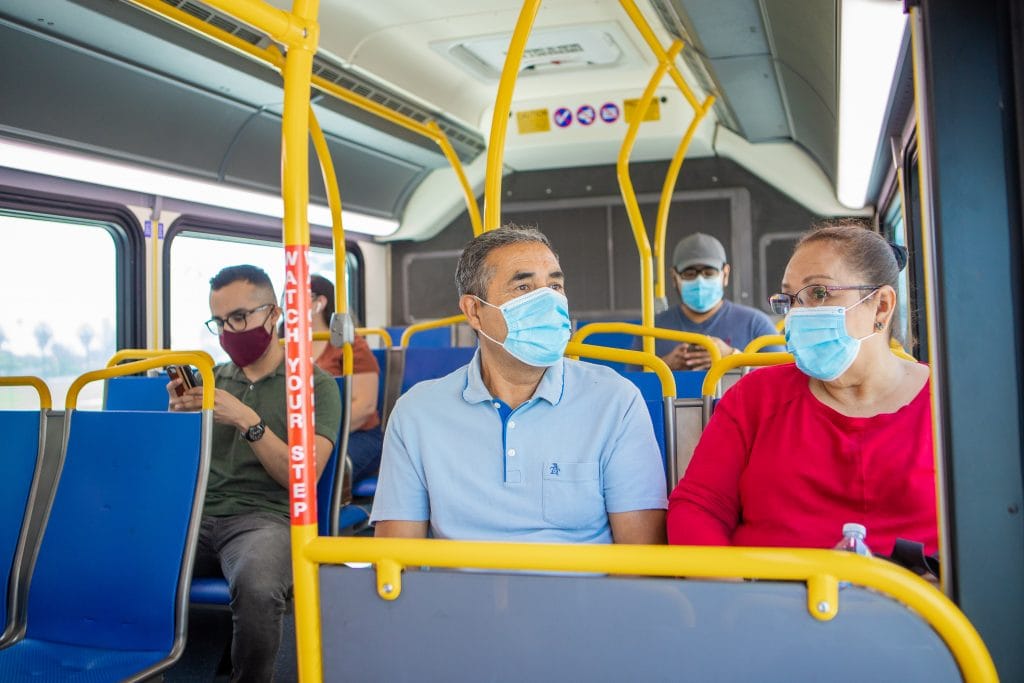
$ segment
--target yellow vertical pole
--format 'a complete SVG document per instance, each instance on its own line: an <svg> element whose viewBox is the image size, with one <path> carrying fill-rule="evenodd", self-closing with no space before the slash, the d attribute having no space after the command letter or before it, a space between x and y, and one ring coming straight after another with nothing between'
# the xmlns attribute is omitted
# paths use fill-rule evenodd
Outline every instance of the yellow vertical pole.
<svg viewBox="0 0 1024 683"><path fill-rule="evenodd" d="M493 230L500 226L501 214L501 188L504 147L512 96L523 54L529 33L540 5L540 0L525 0L522 7L509 47L498 88L492 120L488 150L485 186L484 217L483 231Z"/></svg>
<svg viewBox="0 0 1024 683"><path fill-rule="evenodd" d="M671 46L665 59L660 61L634 111L617 160L617 177L627 213L638 249L641 263L642 325L648 327L654 327L654 311L653 264L651 246L629 174L629 157L633 147L641 124L655 92L669 65L682 48L681 42L675 41ZM655 342L653 337L645 336L643 340L643 352L654 353Z"/></svg>
<svg viewBox="0 0 1024 683"><path fill-rule="evenodd" d="M282 122L282 191L284 202L285 287L284 292L289 314L286 318L285 347L286 354L289 458L289 482L295 614L299 678L303 681L320 681L322 677L320 646L319 593L317 565L305 557L304 547L317 536L316 492L310 315L308 198L308 154L311 70L318 39L317 0L295 0L292 12L294 20L302 26L299 39L288 42L284 66L284 104Z"/></svg>

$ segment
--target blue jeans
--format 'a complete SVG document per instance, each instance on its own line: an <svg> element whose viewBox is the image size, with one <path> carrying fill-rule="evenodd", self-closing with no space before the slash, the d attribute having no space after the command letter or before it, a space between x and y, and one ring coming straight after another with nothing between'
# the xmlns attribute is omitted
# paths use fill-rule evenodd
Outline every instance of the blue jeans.
<svg viewBox="0 0 1024 683"><path fill-rule="evenodd" d="M222 576L227 579L230 591L233 628L231 681L271 681L276 657L281 641L282 618L290 606L293 584L291 566L289 519L272 512L252 512L226 517L202 517L194 573L195 577Z"/></svg>
<svg viewBox="0 0 1024 683"><path fill-rule="evenodd" d="M379 470L383 443L383 433L378 425L374 429L354 431L349 434L348 449L348 454L353 466L353 482L358 482L367 477L374 475Z"/></svg>

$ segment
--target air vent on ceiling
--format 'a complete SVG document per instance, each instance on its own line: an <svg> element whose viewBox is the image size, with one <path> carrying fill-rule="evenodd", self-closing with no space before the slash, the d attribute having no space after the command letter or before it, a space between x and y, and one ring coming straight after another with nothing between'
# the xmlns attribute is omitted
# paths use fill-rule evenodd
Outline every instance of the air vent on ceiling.
<svg viewBox="0 0 1024 683"><path fill-rule="evenodd" d="M263 36L258 32L238 22L229 16L218 12L201 3L190 0L163 0L165 4L173 6L246 42L263 47L270 43L269 39Z"/></svg>
<svg viewBox="0 0 1024 683"><path fill-rule="evenodd" d="M473 159L485 149L485 142L480 134L446 117L438 112L425 108L362 74L358 73L321 55L315 55L313 65L312 74L411 118L420 123L433 119L446 134L461 159L465 161ZM265 47L273 43L269 37L250 27L195 0L162 0L167 4L176 8L256 46Z"/></svg>
<svg viewBox="0 0 1024 683"><path fill-rule="evenodd" d="M539 28L531 32L522 59L521 76L550 72L618 67L630 61L635 56L616 22L559 27ZM499 79L503 67L511 34L505 33L432 43L431 47L479 77L490 80Z"/></svg>

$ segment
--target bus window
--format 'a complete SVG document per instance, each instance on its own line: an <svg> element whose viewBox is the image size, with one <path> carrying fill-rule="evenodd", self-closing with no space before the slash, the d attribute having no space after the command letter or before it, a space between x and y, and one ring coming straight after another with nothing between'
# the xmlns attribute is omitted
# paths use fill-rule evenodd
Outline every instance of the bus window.
<svg viewBox="0 0 1024 683"><path fill-rule="evenodd" d="M43 378L51 389L54 409L63 409L67 388L79 374L103 366L116 348L117 267L115 242L108 225L81 220L0 212L0 252L3 256L0 268L0 375L35 375ZM33 391L9 389L0 392L0 409L33 409L38 407L38 398ZM89 383L79 396L79 407L85 409L100 408L103 383Z"/></svg>
<svg viewBox="0 0 1024 683"><path fill-rule="evenodd" d="M913 353L914 342L911 327L909 289L911 267L900 272L898 284L898 307L893 325L893 333L897 340L901 342L909 353ZM883 233L891 242L907 248L907 232L902 210L902 197L896 192L884 217L883 226Z"/></svg>
<svg viewBox="0 0 1024 683"><path fill-rule="evenodd" d="M207 351L219 362L227 361L227 356L220 347L218 338L210 334L203 324L209 317L209 280L222 268L230 265L247 264L258 266L267 272L279 298L284 286L284 256L280 242L253 240L195 231L183 231L171 239L169 266L170 335L171 349L201 349ZM323 275L334 282L334 258L331 249L313 246L310 250L310 273ZM358 258L349 251L347 267L349 283L359 283ZM350 308L358 292L358 286L349 286Z"/></svg>

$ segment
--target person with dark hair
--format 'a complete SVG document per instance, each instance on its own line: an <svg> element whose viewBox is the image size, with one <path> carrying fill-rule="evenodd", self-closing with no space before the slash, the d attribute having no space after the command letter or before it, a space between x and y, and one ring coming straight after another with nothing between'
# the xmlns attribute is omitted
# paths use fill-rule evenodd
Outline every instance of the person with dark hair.
<svg viewBox="0 0 1024 683"><path fill-rule="evenodd" d="M665 474L647 409L636 387L606 367L562 358L571 333L563 273L546 237L537 230L508 226L479 235L464 248L455 273L460 307L479 336L479 348L470 364L443 378L417 384L397 402L387 425L380 475L371 517L377 536L460 539L539 542L664 543Z"/></svg>
<svg viewBox="0 0 1024 683"><path fill-rule="evenodd" d="M899 536L924 544L927 554L937 551L936 492L928 366L900 358L890 350L889 339L897 304L896 283L906 259L905 249L892 245L859 220L847 219L820 224L799 241L785 271L781 292L769 298L774 311L786 315L787 348L795 355L796 364L768 367L746 376L723 396L702 436L686 473L669 498L668 537L673 544L811 547L830 548L840 539L845 522L865 524L871 549L887 555Z"/></svg>
<svg viewBox="0 0 1024 683"><path fill-rule="evenodd" d="M289 465L287 430L285 354L274 325L281 316L270 279L262 269L249 265L226 267L211 279L210 308L212 316L205 324L232 360L213 369L216 383L210 469L193 576L222 576L228 580L233 618L232 681L270 681L281 640L282 620L292 598L288 479ZM341 423L340 395L333 379L324 371L314 367L315 435L316 472L319 477L332 451ZM167 386L172 411L200 410L202 403L202 387L193 387L179 397L175 391L182 380L174 379Z"/></svg>
<svg viewBox="0 0 1024 683"><path fill-rule="evenodd" d="M359 481L374 474L379 468L383 439L377 407L380 367L363 336L356 335L353 344L353 382L348 455L352 465L352 481ZM330 318L335 309L335 287L326 277L313 274L311 280L312 332L327 332L330 328ZM343 375L343 348L333 346L327 341L314 341L312 346L314 363L333 376Z"/></svg>

